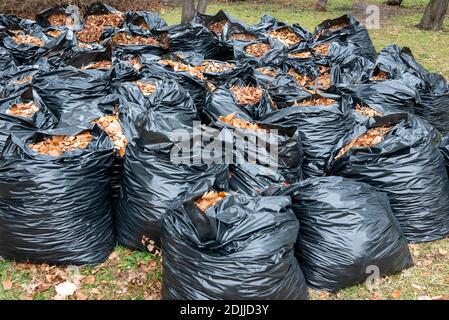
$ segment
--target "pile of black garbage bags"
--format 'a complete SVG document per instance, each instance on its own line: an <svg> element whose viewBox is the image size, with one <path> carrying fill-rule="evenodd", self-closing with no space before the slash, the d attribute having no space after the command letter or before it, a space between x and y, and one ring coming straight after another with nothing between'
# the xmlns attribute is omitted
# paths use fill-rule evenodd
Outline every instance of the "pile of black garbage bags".
<svg viewBox="0 0 449 320"><path fill-rule="evenodd" d="M102 263L117 244L135 250L161 249L163 258L163 299L308 299L308 287L331 292L364 282L375 268L380 275L394 274L414 265L407 244L443 239L449 235L449 135L449 84L443 76L429 72L416 62L410 50L392 45L377 53L364 26L349 15L322 22L312 33L297 24L289 24L264 15L259 23L251 26L221 11L214 16L197 15L191 23L169 26L157 14L149 12L121 12L96 2L81 16L75 6L60 6L38 13L35 21L0 14L0 257L19 262L84 265ZM88 142L75 144L79 136L88 137Z"/></svg>

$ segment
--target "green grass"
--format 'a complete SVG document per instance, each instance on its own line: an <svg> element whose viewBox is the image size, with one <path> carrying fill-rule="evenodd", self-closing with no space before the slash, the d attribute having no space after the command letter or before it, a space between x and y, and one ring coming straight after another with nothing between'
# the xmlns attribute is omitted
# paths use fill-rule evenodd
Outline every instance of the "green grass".
<svg viewBox="0 0 449 320"><path fill-rule="evenodd" d="M76 293L68 299L156 299L160 298L161 272L161 258L151 254L131 251L118 247L106 262L98 266L89 266L81 267L79 276L73 274L72 269L51 267L44 265L16 264L8 261L0 261L0 299L54 299L56 295L55 286L65 281L75 282L78 286ZM316 299L406 299L449 298L449 238L436 242L410 246L415 262L415 266L399 274L382 278L376 290L369 290L364 284L345 289L333 294L311 291L311 298ZM421 31L413 27L419 22L423 10L428 0L405 0L403 8L398 10L396 15L382 21L381 29L369 31L377 50L381 50L385 46L391 44L410 47L418 61L432 71L440 72L449 78L449 56L447 46L449 42L449 18L445 22L445 30L440 32ZM316 25L325 19L333 18L346 13L352 6L355 1L341 0L329 1L328 12L316 12L310 9L313 1L282 0L283 5L254 5L246 3L212 4L208 7L208 13L212 14L221 9L248 23L256 23L265 12L289 23L298 23L312 31ZM179 22L180 9L163 12L163 17L171 24ZM381 3L385 0L370 0L369 3Z"/></svg>

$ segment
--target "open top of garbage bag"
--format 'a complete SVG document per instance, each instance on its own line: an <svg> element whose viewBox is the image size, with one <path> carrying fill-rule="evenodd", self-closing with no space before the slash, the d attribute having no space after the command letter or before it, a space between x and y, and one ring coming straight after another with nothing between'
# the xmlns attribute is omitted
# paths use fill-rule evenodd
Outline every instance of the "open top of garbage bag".
<svg viewBox="0 0 449 320"><path fill-rule="evenodd" d="M270 124L288 127L297 127L303 145L304 155L304 161L303 165L304 175L307 177L324 175L326 164L336 143L348 132L352 129L354 122L350 112L349 105L350 101L337 95L323 94L316 94L307 96L301 99L287 102L287 106L273 112L261 119L261 124Z"/></svg>
<svg viewBox="0 0 449 320"><path fill-rule="evenodd" d="M46 9L37 14L35 19L37 23L44 28L49 27L65 27L74 30L81 29L81 21L79 9L76 5L62 5Z"/></svg>
<svg viewBox="0 0 449 320"><path fill-rule="evenodd" d="M369 121L363 125L358 125L337 144L328 164L327 173L331 175L338 175L370 184L379 190L387 193L394 213L399 222L404 233L410 242L424 242L443 238L449 234L449 182L445 167L443 158L438 149L441 136L433 127L424 120L412 115L403 113L389 115Z"/></svg>
<svg viewBox="0 0 449 320"><path fill-rule="evenodd" d="M167 27L167 23L157 14L153 12L147 11L129 11L125 13L125 27L133 32L145 34L150 33L155 30L158 30Z"/></svg>
<svg viewBox="0 0 449 320"><path fill-rule="evenodd" d="M114 246L113 227L110 198L111 192L109 172L113 159L112 144L106 134L97 129L87 131L76 128L65 128L58 130L37 132L25 137L19 138L13 135L8 140L0 156L0 165L2 169L0 176L0 231L2 235L0 242L0 256L14 261L55 264L73 264L77 265L99 263L107 259ZM45 139L51 139L52 143L47 143Z"/></svg>
<svg viewBox="0 0 449 320"><path fill-rule="evenodd" d="M0 100L0 120L20 123L26 126L44 130L52 127L57 124L57 119L46 106L35 90L28 88L17 95L9 98Z"/></svg>
<svg viewBox="0 0 449 320"><path fill-rule="evenodd" d="M222 86L213 91L208 93L205 107L203 112L207 119L212 122L217 121L220 116L226 116L234 112L236 117L248 121L258 120L267 114L273 112L275 108L267 90L262 87L255 78L247 77L245 80L236 78L230 80Z"/></svg>
<svg viewBox="0 0 449 320"><path fill-rule="evenodd" d="M298 223L293 213L285 208L290 202L289 197L252 197L239 194L230 194L213 205L202 211L195 200L209 190L203 188L192 194L190 199L177 209L165 214L163 226L163 270L162 298L167 299L230 299L234 300L257 299L307 299L307 293L302 272L293 255L293 247L298 231Z"/></svg>
<svg viewBox="0 0 449 320"><path fill-rule="evenodd" d="M333 19L326 20L321 23L315 28L314 41L335 41L339 42L344 41L350 41L360 46L363 50L360 55L372 61L376 60L377 53L366 29L361 23L351 16L343 15L343 16Z"/></svg>

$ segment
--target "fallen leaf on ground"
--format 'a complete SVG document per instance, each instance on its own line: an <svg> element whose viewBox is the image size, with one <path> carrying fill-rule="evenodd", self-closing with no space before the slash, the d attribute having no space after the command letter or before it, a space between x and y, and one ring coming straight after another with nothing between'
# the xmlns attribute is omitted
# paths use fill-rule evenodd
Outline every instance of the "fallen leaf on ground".
<svg viewBox="0 0 449 320"><path fill-rule="evenodd" d="M88 276L85 278L85 282L88 284L93 284L95 281L95 277L93 276Z"/></svg>
<svg viewBox="0 0 449 320"><path fill-rule="evenodd" d="M393 297L391 298L398 299L401 297L401 292L398 290L394 290L391 295Z"/></svg>
<svg viewBox="0 0 449 320"><path fill-rule="evenodd" d="M5 280L3 283L3 289L6 291L10 290L12 287L12 282L9 280Z"/></svg>
<svg viewBox="0 0 449 320"><path fill-rule="evenodd" d="M441 248L440 247L438 251L440 255L447 255L448 251Z"/></svg>

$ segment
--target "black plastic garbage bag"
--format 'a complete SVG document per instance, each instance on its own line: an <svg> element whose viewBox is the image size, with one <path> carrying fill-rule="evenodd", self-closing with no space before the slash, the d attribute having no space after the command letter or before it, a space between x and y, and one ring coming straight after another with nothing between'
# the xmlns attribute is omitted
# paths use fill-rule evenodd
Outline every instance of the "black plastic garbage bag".
<svg viewBox="0 0 449 320"><path fill-rule="evenodd" d="M416 114L426 120L443 134L449 133L449 112L448 108L449 102L449 83L442 75L435 73L431 73L426 76L426 88L419 91L421 102L416 105L415 110Z"/></svg>
<svg viewBox="0 0 449 320"><path fill-rule="evenodd" d="M88 16L93 15L99 15L110 14L121 13L121 12L112 7L107 5L100 2L95 2L90 5L86 10L84 16L85 20Z"/></svg>
<svg viewBox="0 0 449 320"><path fill-rule="evenodd" d="M220 51L219 41L212 32L208 30L205 26L199 23L193 21L189 23L167 27L169 47L171 52L180 51L191 51L203 54L206 59L213 59Z"/></svg>
<svg viewBox="0 0 449 320"><path fill-rule="evenodd" d="M141 54L146 53L160 56L167 52L168 48L168 42L166 32L163 32L158 34L154 33L150 34L140 34L134 31L130 31L126 29L110 29L104 33L104 37L110 37L111 39L109 44L114 51L120 51L127 54Z"/></svg>
<svg viewBox="0 0 449 320"><path fill-rule="evenodd" d="M261 119L261 123L266 124L273 124L288 127L297 127L303 145L304 157L303 169L305 177L324 176L326 164L337 142L349 132L355 124L348 104L348 100L339 96L326 94L321 95L309 95L309 97L296 101L291 101L290 106L278 110Z"/></svg>
<svg viewBox="0 0 449 320"><path fill-rule="evenodd" d="M16 62L14 59L14 58L10 52L4 48L0 46L0 71L1 73L5 72L5 71L13 68L16 66ZM0 77L2 76L0 73Z"/></svg>
<svg viewBox="0 0 449 320"><path fill-rule="evenodd" d="M49 39L45 34L40 31L34 30L19 30L17 34L13 33L10 31L6 32L7 36L2 39L3 45L13 56L19 63L24 64L29 64L35 62L39 56L41 56L50 48L54 45L56 40ZM19 43L24 39L18 39L21 37L28 37L32 37L34 42L26 43Z"/></svg>
<svg viewBox="0 0 449 320"><path fill-rule="evenodd" d="M220 116L226 116L235 112L237 117L247 121L258 120L267 114L273 112L275 108L267 90L260 86L255 79L247 79L246 81L241 79L232 79L222 86L213 91L208 93L205 107L203 110L204 115L210 122L214 122L218 120ZM250 87L252 91L245 91ZM248 97L250 93L252 93L252 97Z"/></svg>
<svg viewBox="0 0 449 320"><path fill-rule="evenodd" d="M303 176L302 171L303 153L301 140L297 129L293 127L284 127L273 125L249 124L257 125L258 129L244 129L238 126L230 124L224 120L215 122L215 126L221 130L219 138L215 138L228 144L225 146L232 146L232 150L224 149L226 157L232 157L230 169L230 186L233 190L247 194L258 194L268 187L274 184L285 183L293 183L300 180Z"/></svg>
<svg viewBox="0 0 449 320"><path fill-rule="evenodd" d="M305 98L310 97L310 93L299 87L295 80L291 77L288 77L281 74L274 78L269 78L266 76L256 73L260 72L255 68L254 76L259 83L266 89L274 105L274 108L277 109L288 106L289 102L297 100L301 100Z"/></svg>
<svg viewBox="0 0 449 320"><path fill-rule="evenodd" d="M366 71L374 68L374 64L369 60L365 58L351 54L351 55L345 57L338 65L334 66L335 69L333 81L337 86L342 85L351 85L365 83L369 82L369 75Z"/></svg>
<svg viewBox="0 0 449 320"><path fill-rule="evenodd" d="M173 67L164 63L164 60L168 60L183 63L180 61L176 61L176 59L167 57L169 59L162 59L152 62L148 63L142 70L143 77L165 77L173 80L180 84L182 87L188 91L194 102L197 109L201 111L205 104L206 94L208 90L208 85L204 80L193 74L187 70L180 70L176 71ZM188 67L185 63L184 65Z"/></svg>
<svg viewBox="0 0 449 320"><path fill-rule="evenodd" d="M261 40L256 40L250 43L244 42L236 43L234 47L234 58L241 63L250 63L256 66L271 66L276 67L282 65L287 57L287 50L280 42L269 39L263 39Z"/></svg>
<svg viewBox="0 0 449 320"><path fill-rule="evenodd" d="M307 299L308 295L302 271L294 256L293 249L298 230L298 223L292 211L285 208L290 202L289 197L251 197L239 194L232 194L203 212L190 200L177 210L172 210L164 217L163 242L162 252L164 257L163 264L162 299L201 300L208 299L215 300L280 299L284 300ZM195 196L200 196L201 192L196 192Z"/></svg>
<svg viewBox="0 0 449 320"><path fill-rule="evenodd" d="M421 102L421 99L416 90L410 87L401 80L385 80L383 81L375 81L370 83L351 85L339 85L338 90L343 94L354 96L362 100L368 104L376 104L394 108L407 112L414 113L414 110L417 104Z"/></svg>
<svg viewBox="0 0 449 320"><path fill-rule="evenodd" d="M398 114L383 117L364 125L356 126L354 130L339 142L331 158L327 172L332 175L338 175L370 184L388 195L394 213L400 224L403 231L409 242L420 242L431 241L443 238L449 234L449 182L443 158L439 151L440 134L429 124L415 116L408 114ZM369 147L358 147L358 142L351 148L347 149L348 143L359 137L370 129L384 127L383 133L376 133L371 130L369 134L374 135L372 142L368 142Z"/></svg>
<svg viewBox="0 0 449 320"><path fill-rule="evenodd" d="M43 63L32 65L26 65L15 67L4 72L3 76L0 76L0 98L7 98L18 93L23 91L31 86L33 79L37 74L41 73L48 72L48 65Z"/></svg>
<svg viewBox="0 0 449 320"><path fill-rule="evenodd" d="M422 79L413 79L413 75L416 77L421 78L429 72L419 64L414 58L410 49L408 48L401 48L395 45L390 45L381 50L376 60L375 66L379 68L388 74L394 79L403 78L410 86L415 87L422 85ZM403 74L408 74L411 79L407 79Z"/></svg>
<svg viewBox="0 0 449 320"><path fill-rule="evenodd" d="M234 32L247 34L250 33L252 37L258 38L259 36L249 30L247 25L243 22L230 15L222 10L221 10L214 15L208 15L197 13L194 19L194 21L205 26L214 36L218 41L217 51L214 56L214 58L222 61L232 60L234 55L233 52L233 47L235 43L231 36Z"/></svg>
<svg viewBox="0 0 449 320"><path fill-rule="evenodd" d="M8 140L0 156L0 228L0 256L13 261L54 264L73 264L78 265L100 263L107 259L114 246L114 233L110 199L111 191L109 172L113 159L112 145L108 137L100 131L92 131L94 138L85 149L77 149L56 157L38 154L29 148L28 144L52 135L73 135L79 133L78 128L68 128L58 131L38 132L24 140L13 136Z"/></svg>
<svg viewBox="0 0 449 320"><path fill-rule="evenodd" d="M99 70L80 70L74 67L70 66L38 75L33 79L33 86L48 108L59 118L65 108L73 108L74 105L79 105L91 100L104 96L108 92L110 85L110 73Z"/></svg>
<svg viewBox="0 0 449 320"><path fill-rule="evenodd" d="M220 187L227 186L227 165L221 164L198 164L175 162L172 154L178 140L176 133L180 131L190 140L193 133L193 122L198 119L195 107L188 93L174 81L169 78L156 82L157 91L144 101L145 110L134 119L135 135L127 146L121 192L116 219L117 236L119 243L129 248L141 250L146 248L142 241L146 239L152 240L156 245L160 245L160 236L161 220L166 211L176 200L181 199L190 190L195 190L200 183L208 183L211 188L216 181ZM189 151L192 147L186 147Z"/></svg>
<svg viewBox="0 0 449 320"><path fill-rule="evenodd" d="M116 228L118 243L126 247L137 250L145 250L150 241L154 241L155 246L160 246L161 220L174 201L184 198L186 193L196 190L200 184L207 183L210 188L215 184L222 186L221 181L227 180L227 165L203 165L191 166L183 164L174 164L158 155L130 144L127 149L127 154L125 158L122 182L122 190L118 205L116 217Z"/></svg>
<svg viewBox="0 0 449 320"><path fill-rule="evenodd" d="M364 282L374 271L373 267L379 271L379 276L397 273L413 265L407 242L391 210L388 198L384 193L377 192L375 188L366 184L335 176L310 179L294 185L283 187L269 193L275 195L290 195L293 201L292 209L298 218L300 226L295 252L305 276L308 286L318 290L335 291Z"/></svg>
<svg viewBox="0 0 449 320"><path fill-rule="evenodd" d="M48 129L57 124L57 119L46 106L36 92L30 88L28 88L19 92L14 96L10 96L9 98L0 100L0 118L6 120L22 123L38 129ZM15 106L23 104L33 105L35 110L30 112L29 115L19 111L18 113L14 112Z"/></svg>
<svg viewBox="0 0 449 320"><path fill-rule="evenodd" d="M157 14L152 12L146 11L129 11L125 13L125 27L133 32L145 34L150 33L155 30L158 30L167 27L167 23Z"/></svg>
<svg viewBox="0 0 449 320"><path fill-rule="evenodd" d="M36 15L36 23L45 28L50 27L65 27L74 30L78 30L82 28L81 24L81 20L78 7L74 5L62 5L46 9ZM58 19L52 19L52 15L57 15ZM65 21L62 16L66 16Z"/></svg>
<svg viewBox="0 0 449 320"><path fill-rule="evenodd" d="M363 49L362 56L372 61L376 59L377 54L368 32L364 26L352 16L344 15L335 19L326 20L324 21L316 27L313 39L316 41L320 41L327 40L339 42L350 41Z"/></svg>
<svg viewBox="0 0 449 320"><path fill-rule="evenodd" d="M51 112L43 103L38 95L29 88L18 92L16 96L12 96L6 99L0 99L0 150L3 150L5 144L8 139L9 135L13 134L17 136L28 135L33 131L40 129L46 130L55 126L57 122L56 117ZM20 108L20 104L30 104L34 106L29 109L26 105L24 109ZM23 111L35 109L27 114Z"/></svg>
<svg viewBox="0 0 449 320"><path fill-rule="evenodd" d="M20 23L22 19L21 19L14 15L8 14L0 14L0 31L4 31L4 29L12 28L15 27L19 26Z"/></svg>
<svg viewBox="0 0 449 320"><path fill-rule="evenodd" d="M387 105L381 105L374 103L366 103L362 100L356 97L352 98L347 97L348 103L350 103L352 108L352 114L356 122L362 124L368 122L372 118L377 119L375 118L380 118L387 115L402 113L401 109L396 109Z"/></svg>
<svg viewBox="0 0 449 320"><path fill-rule="evenodd" d="M448 173L449 175L449 134L446 134L442 139L439 147L444 159L445 165Z"/></svg>
<svg viewBox="0 0 449 320"><path fill-rule="evenodd" d="M251 29L266 33L271 39L281 42L284 46L290 50L298 49L307 47L307 43L312 38L312 34L297 24L292 25L286 24L288 23L278 21L277 19L268 15L264 15L261 19L261 21L257 27L252 26L254 27Z"/></svg>

